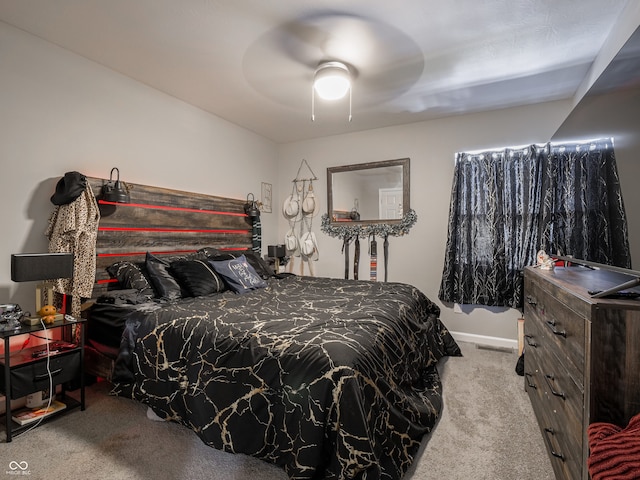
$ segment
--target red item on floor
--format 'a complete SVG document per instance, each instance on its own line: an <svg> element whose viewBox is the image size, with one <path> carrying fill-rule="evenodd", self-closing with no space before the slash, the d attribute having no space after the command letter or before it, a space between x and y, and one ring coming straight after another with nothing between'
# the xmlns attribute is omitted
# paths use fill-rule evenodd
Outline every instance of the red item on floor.
<svg viewBox="0 0 640 480"><path fill-rule="evenodd" d="M640 413L630 420L628 425L624 428L610 423L600 422L592 423L588 429L588 439L590 454L587 463L592 480L636 480L640 478Z"/></svg>

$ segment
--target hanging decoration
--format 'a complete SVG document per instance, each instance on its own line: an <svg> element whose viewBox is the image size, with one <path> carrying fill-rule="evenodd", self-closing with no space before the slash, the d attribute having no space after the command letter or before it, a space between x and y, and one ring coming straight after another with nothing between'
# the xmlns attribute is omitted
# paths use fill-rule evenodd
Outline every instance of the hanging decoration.
<svg viewBox="0 0 640 480"><path fill-rule="evenodd" d="M342 222L338 224L331 222L328 214L323 214L322 219L321 228L322 232L330 236L338 238L353 237L367 238L371 235L386 236L402 236L408 233L411 228L417 221L417 213L410 208L399 223L371 223L353 224L349 222Z"/></svg>
<svg viewBox="0 0 640 480"><path fill-rule="evenodd" d="M317 239L312 227L313 218L319 213L319 205L315 197L313 183L317 178L304 158L301 163L296 176L292 182L292 192L285 200L283 206L283 214L289 223L289 228L284 241L287 256L291 259L287 264L288 271L293 274L295 258L300 258L300 275L304 275L305 264L309 267L309 276L315 276L314 262L318 260L319 254ZM312 175L307 177L300 174L304 165Z"/></svg>
<svg viewBox="0 0 640 480"><path fill-rule="evenodd" d="M244 210L252 226L252 250L260 255L261 249L261 244L262 240L261 233L260 208L260 203L255 201L253 193L248 193L246 202L244 206Z"/></svg>
<svg viewBox="0 0 640 480"><path fill-rule="evenodd" d="M369 249L370 257L370 280L377 281L377 242L374 233L370 237Z"/></svg>
<svg viewBox="0 0 640 480"><path fill-rule="evenodd" d="M343 253L345 257L345 279L349 279L349 244L353 241L355 245L354 260L354 279L358 281L360 251L359 238L373 238L369 244L371 261L370 266L371 280L377 280L377 243L374 236L378 235L383 238L384 268L384 282L388 279L389 236L401 236L407 234L417 220L417 214L410 208L399 223L355 223L347 222L335 224L331 223L328 213L322 216L321 230L328 235L343 239Z"/></svg>
<svg viewBox="0 0 640 480"><path fill-rule="evenodd" d="M354 251L354 279L357 280L359 279L359 271L360 249L360 245L359 238L356 236L354 240L354 246L355 244Z"/></svg>
<svg viewBox="0 0 640 480"><path fill-rule="evenodd" d="M387 282L388 278L388 264L389 248L388 235L384 235L383 249L384 259L384 264L385 274L384 281Z"/></svg>
<svg viewBox="0 0 640 480"><path fill-rule="evenodd" d="M343 239L343 245L342 249L345 259L344 274L344 278L347 279L349 278L349 244L352 239L351 237L345 236Z"/></svg>

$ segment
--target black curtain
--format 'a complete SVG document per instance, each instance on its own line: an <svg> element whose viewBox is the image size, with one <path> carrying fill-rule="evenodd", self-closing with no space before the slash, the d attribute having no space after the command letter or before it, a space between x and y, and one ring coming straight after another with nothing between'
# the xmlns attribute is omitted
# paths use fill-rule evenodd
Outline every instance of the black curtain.
<svg viewBox="0 0 640 480"><path fill-rule="evenodd" d="M535 265L537 251L541 249L553 254L559 253L597 262L626 267L631 267L626 221L612 141L607 139L582 144L548 145L474 153L460 153L456 155L444 266L439 298L446 302L519 308L522 304L522 270L525 265Z"/></svg>

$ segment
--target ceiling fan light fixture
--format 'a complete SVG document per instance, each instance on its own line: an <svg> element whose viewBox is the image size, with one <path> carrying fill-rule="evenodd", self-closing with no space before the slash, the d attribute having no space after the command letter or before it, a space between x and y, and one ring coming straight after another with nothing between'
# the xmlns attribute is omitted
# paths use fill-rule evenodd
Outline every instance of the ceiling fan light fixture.
<svg viewBox="0 0 640 480"><path fill-rule="evenodd" d="M333 61L321 63L315 71L313 87L320 97L326 100L336 100L344 97L351 87L351 76L348 68L344 63Z"/></svg>

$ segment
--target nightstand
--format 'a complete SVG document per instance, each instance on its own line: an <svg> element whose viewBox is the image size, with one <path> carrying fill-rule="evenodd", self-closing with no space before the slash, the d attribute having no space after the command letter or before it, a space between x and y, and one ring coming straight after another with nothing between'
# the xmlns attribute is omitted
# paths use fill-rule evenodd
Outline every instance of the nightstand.
<svg viewBox="0 0 640 480"><path fill-rule="evenodd" d="M19 425L11 419L11 400L23 397L29 394L49 388L49 374L47 370L47 356L37 356L38 352L46 348L45 344L10 352L10 338L18 335L31 334L44 331L41 324L31 326L23 325L16 330L0 332L0 338L4 340L4 354L0 362L4 372L0 380L0 392L5 395L5 417L6 439L7 443L11 441L13 433L18 433L33 426L33 424ZM79 342L75 347L58 349L51 346L57 341L50 342L49 369L51 373L53 386L61 385L59 400L66 405L65 409L46 417L43 421L48 420L78 407L85 410L84 361L84 351L85 319L71 320L65 319L46 326L47 330L62 330L62 339L72 339L73 326L79 327ZM80 402L66 393L66 383L74 380L79 382L80 392Z"/></svg>

